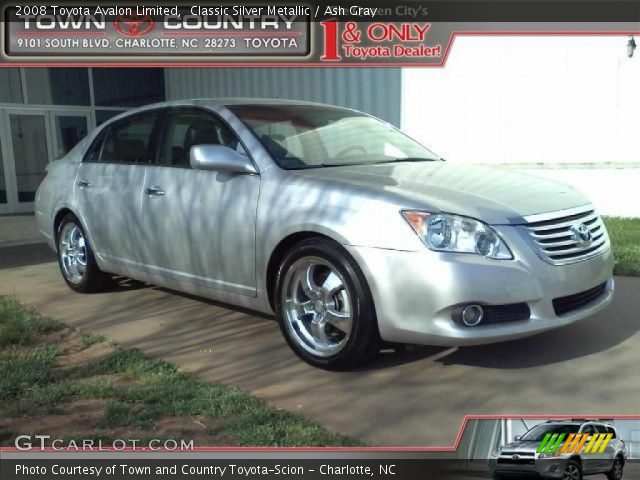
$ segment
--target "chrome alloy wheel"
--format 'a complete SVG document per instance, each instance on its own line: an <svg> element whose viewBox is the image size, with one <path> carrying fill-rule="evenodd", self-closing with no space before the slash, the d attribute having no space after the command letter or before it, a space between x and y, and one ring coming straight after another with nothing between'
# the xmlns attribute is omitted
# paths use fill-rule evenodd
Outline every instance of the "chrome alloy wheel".
<svg viewBox="0 0 640 480"><path fill-rule="evenodd" d="M580 478L580 472L579 467L575 464L571 463L566 466L563 479L566 480L579 480Z"/></svg>
<svg viewBox="0 0 640 480"><path fill-rule="evenodd" d="M282 301L285 326L291 337L302 347L313 355L324 357L333 356L342 350L348 341L352 332L353 322L352 300L344 279L334 266L327 261L317 257L304 257L297 260L288 270L284 279L282 294Z"/></svg>
<svg viewBox="0 0 640 480"><path fill-rule="evenodd" d="M63 228L59 237L59 254L63 273L66 279L73 284L80 284L84 278L87 267L87 250L86 241L83 233L79 227L73 223L67 223Z"/></svg>

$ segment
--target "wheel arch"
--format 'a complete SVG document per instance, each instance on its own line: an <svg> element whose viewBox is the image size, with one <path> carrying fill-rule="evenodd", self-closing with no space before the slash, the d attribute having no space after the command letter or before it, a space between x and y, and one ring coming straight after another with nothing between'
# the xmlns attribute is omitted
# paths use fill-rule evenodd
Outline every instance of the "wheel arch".
<svg viewBox="0 0 640 480"><path fill-rule="evenodd" d="M275 281L278 268L286 255L290 251L293 246L302 241L312 238L317 238L331 241L341 246L340 242L325 234L309 230L305 230L292 233L281 239L273 249L268 260L266 272L266 282L267 296L270 307L275 311L275 298L276 288Z"/></svg>
<svg viewBox="0 0 640 480"><path fill-rule="evenodd" d="M59 208L56 212L54 216L53 225L53 229L54 239L56 246L57 251L58 232L60 224L63 218L70 214L78 218L76 214L68 207L64 206L64 207Z"/></svg>
<svg viewBox="0 0 640 480"><path fill-rule="evenodd" d="M567 460L573 461L576 463L582 468L582 460L580 456L578 455L574 455L568 458L570 459Z"/></svg>

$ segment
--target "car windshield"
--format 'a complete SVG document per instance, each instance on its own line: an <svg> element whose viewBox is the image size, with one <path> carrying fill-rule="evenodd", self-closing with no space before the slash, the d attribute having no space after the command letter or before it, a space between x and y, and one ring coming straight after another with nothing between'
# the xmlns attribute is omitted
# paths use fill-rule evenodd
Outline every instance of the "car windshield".
<svg viewBox="0 0 640 480"><path fill-rule="evenodd" d="M299 105L238 105L229 107L234 113L257 137L280 167L286 169L296 169L413 161L414 162L439 160L438 156L386 123L361 113L346 109L334 107Z"/></svg>
<svg viewBox="0 0 640 480"><path fill-rule="evenodd" d="M528 441L543 441L545 434L565 434L578 433L580 426L577 424L542 424L534 427L521 437L521 440Z"/></svg>

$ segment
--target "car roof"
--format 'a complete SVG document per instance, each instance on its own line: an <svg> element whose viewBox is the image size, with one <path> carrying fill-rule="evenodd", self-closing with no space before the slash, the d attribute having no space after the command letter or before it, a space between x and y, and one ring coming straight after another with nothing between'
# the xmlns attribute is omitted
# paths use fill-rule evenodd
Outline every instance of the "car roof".
<svg viewBox="0 0 640 480"><path fill-rule="evenodd" d="M289 100L273 98L255 98L233 97L223 97L219 98L197 98L167 101L150 104L130 109L106 121L100 127L104 125L111 124L121 119L151 110L164 108L197 106L202 107L222 107L245 106L311 106L333 108L348 110L353 110L346 107L300 100ZM101 130L99 127L96 131Z"/></svg>
<svg viewBox="0 0 640 480"><path fill-rule="evenodd" d="M241 105L246 106L291 106L295 105L302 106L313 106L337 108L347 108L323 103L300 100L290 100L274 98L256 98L234 97L222 97L220 98L196 98L168 101L156 103L140 107L139 110L164 107L192 105L193 106L223 106L228 107Z"/></svg>
<svg viewBox="0 0 640 480"><path fill-rule="evenodd" d="M586 423L591 423L595 424L604 425L608 427L615 428L614 426L607 422L598 420L576 419L570 419L572 420L566 419L568 420L549 420L543 423L546 424L559 424L578 425L582 425Z"/></svg>

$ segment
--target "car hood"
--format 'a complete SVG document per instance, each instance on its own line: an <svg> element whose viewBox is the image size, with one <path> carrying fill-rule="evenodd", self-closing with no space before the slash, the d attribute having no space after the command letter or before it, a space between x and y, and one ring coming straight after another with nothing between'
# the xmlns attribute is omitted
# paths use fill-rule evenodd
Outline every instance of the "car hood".
<svg viewBox="0 0 640 480"><path fill-rule="evenodd" d="M454 165L439 161L429 162L405 163L319 168L296 171L304 177L335 181L366 189L375 193L387 192L406 201L408 208L425 208L477 218L491 224L522 224L524 216L561 210L590 204L588 199L567 185L534 176L503 169L464 165Z"/></svg>
<svg viewBox="0 0 640 480"><path fill-rule="evenodd" d="M539 441L518 441L511 443L507 444L502 447L502 452L535 453L537 450L541 442Z"/></svg>

